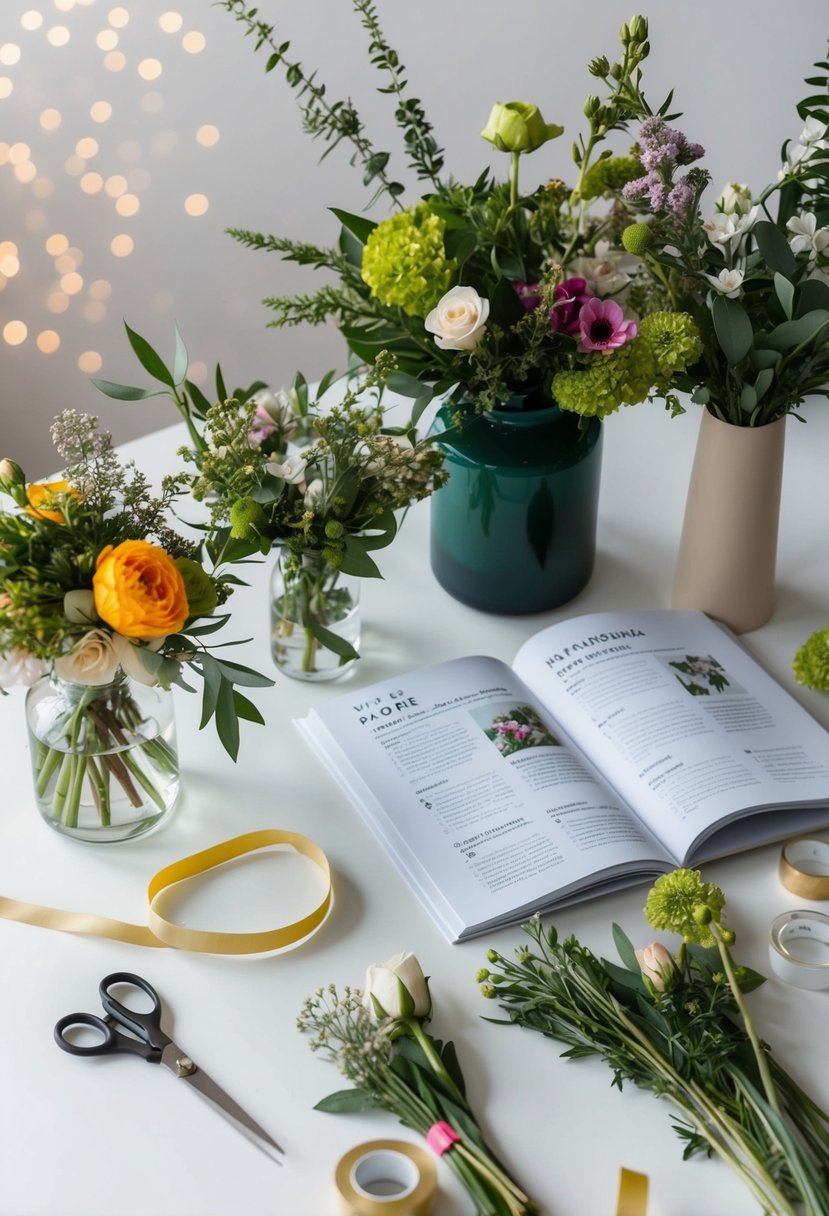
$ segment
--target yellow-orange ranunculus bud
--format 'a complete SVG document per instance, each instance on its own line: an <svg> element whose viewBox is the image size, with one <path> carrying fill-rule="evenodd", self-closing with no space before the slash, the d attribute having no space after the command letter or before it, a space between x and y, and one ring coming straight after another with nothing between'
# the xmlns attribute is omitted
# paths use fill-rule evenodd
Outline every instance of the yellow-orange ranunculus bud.
<svg viewBox="0 0 829 1216"><path fill-rule="evenodd" d="M181 629L190 614L183 577L165 549L140 540L127 540L115 547L107 545L98 556L93 581L94 600L98 615L118 633L131 638L154 638L176 633Z"/></svg>
<svg viewBox="0 0 829 1216"><path fill-rule="evenodd" d="M60 494L68 494L77 499L81 496L70 485L65 479L52 482L44 483L32 483L27 487L26 494L28 505L25 509L28 514L36 518L47 519L60 524L65 523L65 517L62 511L53 509L43 505L53 503L56 496Z"/></svg>

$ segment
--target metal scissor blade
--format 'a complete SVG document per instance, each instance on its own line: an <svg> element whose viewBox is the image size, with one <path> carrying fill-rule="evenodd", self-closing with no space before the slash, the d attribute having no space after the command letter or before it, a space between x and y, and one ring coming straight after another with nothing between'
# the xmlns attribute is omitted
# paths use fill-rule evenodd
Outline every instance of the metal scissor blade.
<svg viewBox="0 0 829 1216"><path fill-rule="evenodd" d="M161 1061L176 1077L187 1082L189 1086L207 1100L241 1132L280 1166L282 1161L274 1154L285 1152L274 1139L216 1083L199 1067L195 1065L172 1041L163 1049Z"/></svg>

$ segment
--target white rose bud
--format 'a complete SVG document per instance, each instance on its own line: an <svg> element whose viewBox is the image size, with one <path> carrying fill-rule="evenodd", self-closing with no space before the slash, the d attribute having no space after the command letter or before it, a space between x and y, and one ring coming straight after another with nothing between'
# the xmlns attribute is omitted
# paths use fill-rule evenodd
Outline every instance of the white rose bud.
<svg viewBox="0 0 829 1216"><path fill-rule="evenodd" d="M490 308L489 300L481 298L472 287L457 286L447 292L425 319L424 324L427 331L435 335L435 342L441 349L456 350L473 350L483 337Z"/></svg>
<svg viewBox="0 0 829 1216"><path fill-rule="evenodd" d="M367 1008L378 1016L426 1018L431 1010L431 999L427 982L416 956L404 951L393 956L384 964L375 964L368 967L366 975L364 1000Z"/></svg>
<svg viewBox="0 0 829 1216"><path fill-rule="evenodd" d="M137 682L147 686L154 686L157 682L156 676L146 665L141 654L142 648L157 652L166 641L164 637L141 640L133 640L116 633L111 638L118 662L125 674Z"/></svg>
<svg viewBox="0 0 829 1216"><path fill-rule="evenodd" d="M93 624L99 619L95 607L94 594L92 590L81 590L68 591L64 597L63 609L66 619L72 624Z"/></svg>
<svg viewBox="0 0 829 1216"><path fill-rule="evenodd" d="M119 665L119 660L112 643L112 635L101 629L93 629L80 638L68 652L55 660L54 667L56 674L65 681L92 686L111 684Z"/></svg>
<svg viewBox="0 0 829 1216"><path fill-rule="evenodd" d="M752 203L751 189L743 183L731 182L724 187L716 204L717 209L727 214L732 213L745 214L751 209Z"/></svg>

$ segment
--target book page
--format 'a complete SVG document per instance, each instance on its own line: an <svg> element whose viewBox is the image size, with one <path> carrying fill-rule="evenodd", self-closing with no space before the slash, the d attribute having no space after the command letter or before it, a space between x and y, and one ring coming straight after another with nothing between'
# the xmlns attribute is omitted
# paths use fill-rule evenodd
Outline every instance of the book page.
<svg viewBox="0 0 829 1216"><path fill-rule="evenodd" d="M653 611L593 614L550 627L526 642L513 666L552 714L565 724L573 741L680 862L720 825L749 810L811 804L815 812L805 819L813 825L829 820L829 735L780 685L769 676L727 630L698 612ZM746 824L746 845L778 838L789 830L784 816L777 826L769 820L764 833ZM729 835L729 846L738 849L736 830ZM805 820L797 816L798 831Z"/></svg>
<svg viewBox="0 0 829 1216"><path fill-rule="evenodd" d="M471 927L529 914L551 898L618 873L659 873L669 863L665 853L627 808L623 808L562 743L543 711L508 666L490 658L467 658L401 677L332 700L298 723L449 936L455 939Z"/></svg>

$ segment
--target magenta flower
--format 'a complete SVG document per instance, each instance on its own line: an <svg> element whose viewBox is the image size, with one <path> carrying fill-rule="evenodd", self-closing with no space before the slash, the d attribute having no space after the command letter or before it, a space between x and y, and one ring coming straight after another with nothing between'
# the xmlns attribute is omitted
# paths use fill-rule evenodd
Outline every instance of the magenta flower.
<svg viewBox="0 0 829 1216"><path fill-rule="evenodd" d="M554 331L566 334L574 334L578 332L580 315L584 305L595 298L587 291L586 279L579 277L573 277L562 282L554 289L554 304L550 311L550 322Z"/></svg>
<svg viewBox="0 0 829 1216"><path fill-rule="evenodd" d="M580 312L579 319L579 327L580 335L577 349L582 352L597 352L608 353L619 348L636 337L639 328L635 322L625 320L623 310L614 300L594 298L585 303Z"/></svg>
<svg viewBox="0 0 829 1216"><path fill-rule="evenodd" d="M533 311L541 304L542 296L539 282L531 283L520 281L514 281L512 286L524 309L529 312Z"/></svg>

